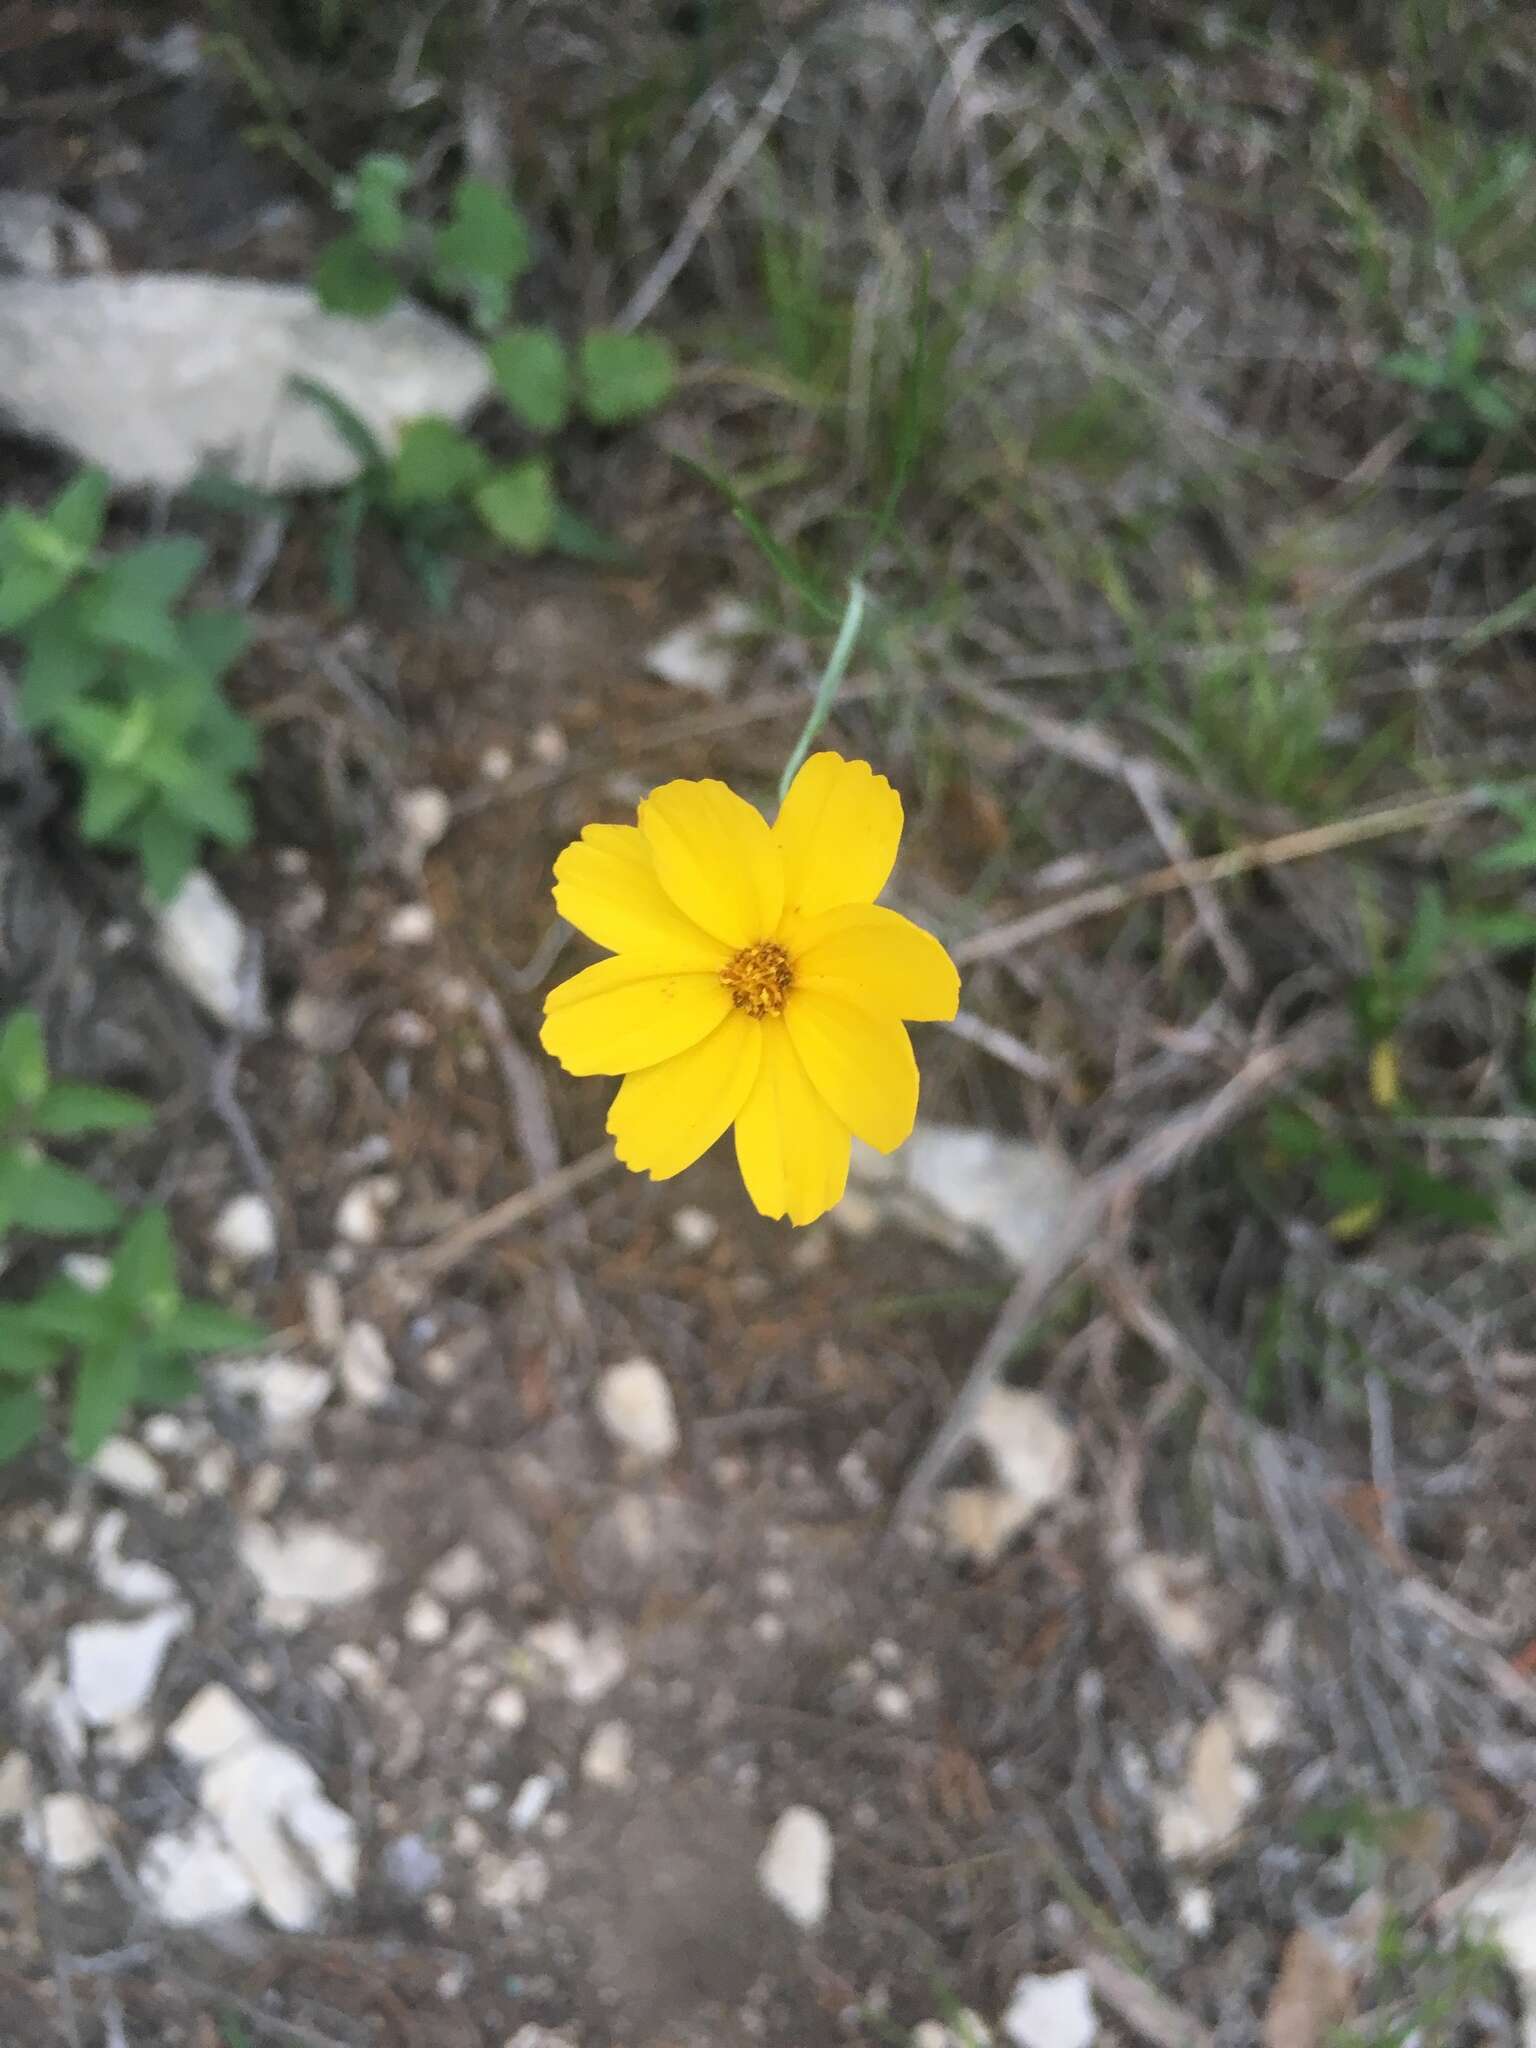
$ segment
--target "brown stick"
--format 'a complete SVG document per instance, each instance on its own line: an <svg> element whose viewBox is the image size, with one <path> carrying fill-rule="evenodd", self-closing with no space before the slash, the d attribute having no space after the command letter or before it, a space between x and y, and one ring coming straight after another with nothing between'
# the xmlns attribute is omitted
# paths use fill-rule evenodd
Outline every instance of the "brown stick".
<svg viewBox="0 0 1536 2048"><path fill-rule="evenodd" d="M405 1267L416 1277L437 1277L452 1269L473 1251L554 1207L617 1163L611 1144L605 1143L499 1203L481 1215L449 1231L434 1242L404 1255Z"/></svg>

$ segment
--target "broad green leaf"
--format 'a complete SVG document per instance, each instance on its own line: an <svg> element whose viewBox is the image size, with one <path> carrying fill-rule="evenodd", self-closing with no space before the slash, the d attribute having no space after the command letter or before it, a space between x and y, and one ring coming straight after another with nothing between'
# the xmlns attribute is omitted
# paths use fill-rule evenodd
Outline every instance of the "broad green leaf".
<svg viewBox="0 0 1536 2048"><path fill-rule="evenodd" d="M614 425L645 415L660 406L671 395L676 375L675 360L670 346L658 336L597 329L584 336L579 350L582 407L591 419L601 425Z"/></svg>
<svg viewBox="0 0 1536 2048"><path fill-rule="evenodd" d="M236 613L209 610L191 614L180 621L183 653L203 678L216 682L246 650L251 641L251 629L247 619Z"/></svg>
<svg viewBox="0 0 1536 2048"><path fill-rule="evenodd" d="M1390 1171L1389 1192L1394 1203L1405 1215L1426 1217L1475 1228L1493 1226L1498 1220L1499 1212L1495 1204L1479 1191L1458 1184L1412 1164L1399 1164Z"/></svg>
<svg viewBox="0 0 1536 2048"><path fill-rule="evenodd" d="M197 773L188 784L168 794L166 800L176 812L223 844L237 848L247 845L252 835L254 824L249 798L220 773Z"/></svg>
<svg viewBox="0 0 1536 2048"><path fill-rule="evenodd" d="M444 418L430 415L410 421L403 429L392 472L391 491L396 505L407 506L447 504L469 492L485 475L491 465L484 451L455 425Z"/></svg>
<svg viewBox="0 0 1536 2048"><path fill-rule="evenodd" d="M260 1325L211 1303L189 1302L178 1309L159 1334L165 1346L189 1353L206 1353L249 1348L265 1341L268 1333Z"/></svg>
<svg viewBox="0 0 1536 2048"><path fill-rule="evenodd" d="M531 254L530 236L522 214L501 191L486 181L470 177L460 182L454 193L451 220L436 234L434 248L434 282L445 292L467 292L473 299L476 319L483 328L504 322L510 300L510 287L527 269Z"/></svg>
<svg viewBox="0 0 1536 2048"><path fill-rule="evenodd" d="M47 515L47 525L73 547L82 562L97 545L103 529L109 486L107 475L99 469L87 469L71 481L55 500Z"/></svg>
<svg viewBox="0 0 1536 2048"><path fill-rule="evenodd" d="M181 1305L175 1267L175 1256L167 1213L161 1208L151 1208L138 1214L123 1233L114 1256L110 1291L115 1301L133 1304L155 1328L163 1328Z"/></svg>
<svg viewBox="0 0 1536 2048"><path fill-rule="evenodd" d="M367 243L360 233L347 233L332 241L321 253L312 276L315 293L323 307L335 315L360 319L374 319L386 312L399 298L401 287L392 269Z"/></svg>
<svg viewBox="0 0 1536 2048"><path fill-rule="evenodd" d="M107 1132L145 1128L154 1120L151 1106L124 1091L65 1081L49 1088L32 1123L35 1130L46 1135L63 1137L95 1132Z"/></svg>
<svg viewBox="0 0 1536 2048"><path fill-rule="evenodd" d="M377 152L363 159L342 195L342 202L356 223L358 233L367 247L384 255L397 251L405 240L407 223L399 201L412 180L410 164L397 155Z"/></svg>
<svg viewBox="0 0 1536 2048"><path fill-rule="evenodd" d="M115 1199L83 1174L41 1155L18 1148L0 1157L0 1206L11 1215L17 1226L40 1234L64 1236L88 1234L114 1227L122 1213Z"/></svg>
<svg viewBox="0 0 1536 2048"><path fill-rule="evenodd" d="M548 542L555 522L555 505L548 463L539 457L495 472L474 494L474 506L488 529L505 544L525 554L536 552Z"/></svg>
<svg viewBox="0 0 1536 2048"><path fill-rule="evenodd" d="M508 405L527 426L539 433L558 431L567 418L570 401L570 373L567 355L555 333L550 328L522 327L507 330L489 344L487 354L499 388Z"/></svg>
<svg viewBox="0 0 1536 2048"><path fill-rule="evenodd" d="M0 1397L0 1464L14 1459L31 1444L42 1431L45 1417L42 1401L34 1388L26 1388Z"/></svg>
<svg viewBox="0 0 1536 2048"><path fill-rule="evenodd" d="M146 811L135 821L132 842L143 865L146 882L153 897L162 904L172 901L184 880L196 863L199 849L199 836L196 831L171 813L161 801Z"/></svg>
<svg viewBox="0 0 1536 2048"><path fill-rule="evenodd" d="M0 1031L0 1084L13 1105L32 1109L43 1100L48 1087L49 1073L45 1043L40 1019L34 1010L23 1009L15 1012Z"/></svg>
<svg viewBox="0 0 1536 2048"><path fill-rule="evenodd" d="M80 596L80 617L89 635L98 641L172 663L182 659L182 648L177 626L168 609L181 598L201 569L206 552L202 544L186 535L148 543L116 558L100 570Z"/></svg>
<svg viewBox="0 0 1536 2048"><path fill-rule="evenodd" d="M31 729L49 724L68 705L98 685L107 672L110 656L82 633L73 606L60 605L31 622L26 633L27 652L23 666L19 706L22 722Z"/></svg>
<svg viewBox="0 0 1536 2048"><path fill-rule="evenodd" d="M88 775L84 800L80 809L78 823L82 837L91 844L100 844L110 839L151 795L143 775L135 770L103 767L92 770Z"/></svg>
<svg viewBox="0 0 1536 2048"><path fill-rule="evenodd" d="M86 1355L77 1373L71 1411L70 1450L80 1462L90 1459L113 1432L138 1397L142 1346L131 1340L94 1349Z"/></svg>
<svg viewBox="0 0 1536 2048"><path fill-rule="evenodd" d="M1444 364L1423 352L1399 352L1381 359L1378 368L1382 374L1421 391L1434 392L1441 390L1447 381Z"/></svg>
<svg viewBox="0 0 1536 2048"><path fill-rule="evenodd" d="M141 1362L138 1400L156 1407L167 1407L189 1399L198 1391L199 1383L196 1369L185 1356L154 1352Z"/></svg>
<svg viewBox="0 0 1536 2048"><path fill-rule="evenodd" d="M18 1307L0 1307L0 1379L32 1377L50 1369L59 1357L60 1347L57 1338L33 1324L26 1305Z"/></svg>
<svg viewBox="0 0 1536 2048"><path fill-rule="evenodd" d="M98 1345L114 1331L124 1331L130 1326L116 1303L103 1293L90 1291L69 1280L59 1280L27 1304L28 1321L45 1334L72 1345Z"/></svg>
<svg viewBox="0 0 1536 2048"><path fill-rule="evenodd" d="M22 556L11 556L0 562L0 633L13 631L40 613L58 597L70 580L70 572L43 564ZM0 520L0 539L5 534L5 522Z"/></svg>

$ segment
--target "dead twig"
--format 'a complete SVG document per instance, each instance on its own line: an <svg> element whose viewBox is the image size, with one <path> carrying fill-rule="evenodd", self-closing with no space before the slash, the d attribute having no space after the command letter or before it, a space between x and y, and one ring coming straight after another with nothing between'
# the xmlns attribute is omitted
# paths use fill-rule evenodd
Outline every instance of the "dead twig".
<svg viewBox="0 0 1536 2048"><path fill-rule="evenodd" d="M1253 968L1228 921L1210 884L1195 877L1195 859L1184 832L1164 801L1159 773L1150 763L1139 762L1131 765L1125 778L1169 861L1186 874L1186 886L1197 918L1233 983L1243 992L1254 986Z"/></svg>
<svg viewBox="0 0 1536 2048"><path fill-rule="evenodd" d="M1298 1031L1290 1040L1253 1051L1236 1073L1204 1102L1161 1125L1087 1183L1069 1205L1056 1229L1016 1282L949 1411L911 1473L895 1505L887 1534L893 1537L920 1515L945 1467L968 1440L986 1394L1059 1285L1081 1266L1110 1223L1134 1202L1143 1187L1181 1165L1286 1080L1326 1062L1348 1041L1345 1020L1330 1015Z"/></svg>
<svg viewBox="0 0 1536 2048"><path fill-rule="evenodd" d="M997 956L1088 920L1179 890L1229 880L1250 872L1312 858L1442 822L1488 801L1486 789L1477 788L1425 797L1325 824L1246 843L1221 854L1190 862L1178 862L1123 882L1101 885L957 943L950 949L958 963L965 965Z"/></svg>
<svg viewBox="0 0 1536 2048"><path fill-rule="evenodd" d="M566 1166L502 1201L481 1215L449 1231L430 1244L405 1255L405 1264L416 1277L438 1277L461 1263L471 1252L555 1207L617 1163L611 1145L604 1143Z"/></svg>
<svg viewBox="0 0 1536 2048"><path fill-rule="evenodd" d="M752 120L740 132L686 210L682 222L660 258L632 296L617 324L625 332L637 327L655 311L700 240L725 197L742 176L782 114L802 68L803 56L795 49L785 55Z"/></svg>

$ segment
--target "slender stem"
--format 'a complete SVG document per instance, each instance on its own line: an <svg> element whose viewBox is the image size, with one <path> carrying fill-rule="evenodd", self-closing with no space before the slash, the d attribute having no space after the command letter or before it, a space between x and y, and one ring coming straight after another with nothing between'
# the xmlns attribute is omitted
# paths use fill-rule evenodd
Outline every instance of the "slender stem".
<svg viewBox="0 0 1536 2048"><path fill-rule="evenodd" d="M828 719L851 658L864 616L866 597L862 582L856 577L850 584L849 595L835 643L819 683L811 712L792 752L781 779L779 793L781 802Z"/></svg>

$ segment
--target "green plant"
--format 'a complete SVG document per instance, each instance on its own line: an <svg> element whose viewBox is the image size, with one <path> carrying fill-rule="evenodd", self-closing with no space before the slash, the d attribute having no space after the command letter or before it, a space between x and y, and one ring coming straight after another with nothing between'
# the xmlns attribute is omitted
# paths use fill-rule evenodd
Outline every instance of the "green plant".
<svg viewBox="0 0 1536 2048"><path fill-rule="evenodd" d="M1499 1221L1499 1208L1483 1193L1422 1166L1404 1144L1377 1130L1350 1140L1312 1114L1287 1106L1273 1106L1266 1116L1266 1140L1270 1163L1279 1170L1298 1169L1310 1180L1327 1211L1327 1229L1342 1243L1364 1237L1389 1218L1401 1221L1438 1220L1460 1228L1488 1228Z"/></svg>
<svg viewBox="0 0 1536 2048"><path fill-rule="evenodd" d="M1424 401L1416 443L1428 459L1453 464L1472 460L1492 437L1509 435L1521 425L1522 413L1491 360L1492 338L1482 319L1475 312L1458 319L1440 349L1407 349L1385 356L1378 366L1381 374L1421 394Z"/></svg>
<svg viewBox="0 0 1536 2048"><path fill-rule="evenodd" d="M121 847L138 858L151 891L163 901L172 897L207 839L241 847L251 835L251 813L241 782L259 758L255 731L223 698L221 680L247 644L247 627L236 614L184 611L182 601L205 561L201 543L186 537L161 538L112 555L99 551L108 486L100 472L87 471L70 484L42 517L13 505L0 516L0 632L20 640L23 651L17 711L21 723L78 772L81 781L79 826L87 841Z"/></svg>
<svg viewBox="0 0 1536 2048"><path fill-rule="evenodd" d="M455 554L472 544L477 532L521 554L552 548L575 555L607 555L614 550L558 499L552 461L541 445L578 411L595 425L610 429L643 418L668 400L677 371L670 346L658 336L598 329L585 333L572 352L552 327L509 323L515 288L531 262L532 244L527 222L509 197L481 179L464 179L452 190L447 221L432 225L405 211L410 169L398 156L367 157L335 193L352 226L324 250L315 273L315 289L328 309L367 319L388 310L409 282L465 304L472 324L484 339L491 376L514 433L534 446L512 462L496 461L479 442L446 419L427 417L408 423L392 455L333 393L305 379L295 387L323 409L363 463L362 472L340 501L331 541L331 594L345 610L355 604L357 540L370 514L384 523L431 602L441 609L452 596Z"/></svg>
<svg viewBox="0 0 1536 2048"><path fill-rule="evenodd" d="M1496 1994L1504 1969L1504 1957L1496 1945L1461 1933L1448 1945L1442 1945L1396 1912L1388 1913L1378 1937L1373 1978L1368 1990L1373 2010L1365 2025L1337 2030L1329 2038L1329 2048L1450 2048L1464 2039L1469 2006L1474 1999Z"/></svg>
<svg viewBox="0 0 1536 2048"><path fill-rule="evenodd" d="M168 1219L162 1209L149 1209L123 1225L105 1280L98 1289L61 1277L28 1299L0 1305L0 1464L18 1454L40 1434L47 1420L41 1382L64 1366L73 1364L69 1443L75 1456L89 1457L137 1403L164 1404L184 1398L195 1386L191 1361L200 1355L261 1340L260 1328L212 1304L184 1300L178 1285ZM88 1177L47 1157L38 1140L140 1128L151 1119L146 1105L118 1091L52 1079L38 1017L20 1010L0 1029L0 1254L10 1254L9 1234L15 1227L45 1238L111 1231L123 1221L120 1204Z"/></svg>

